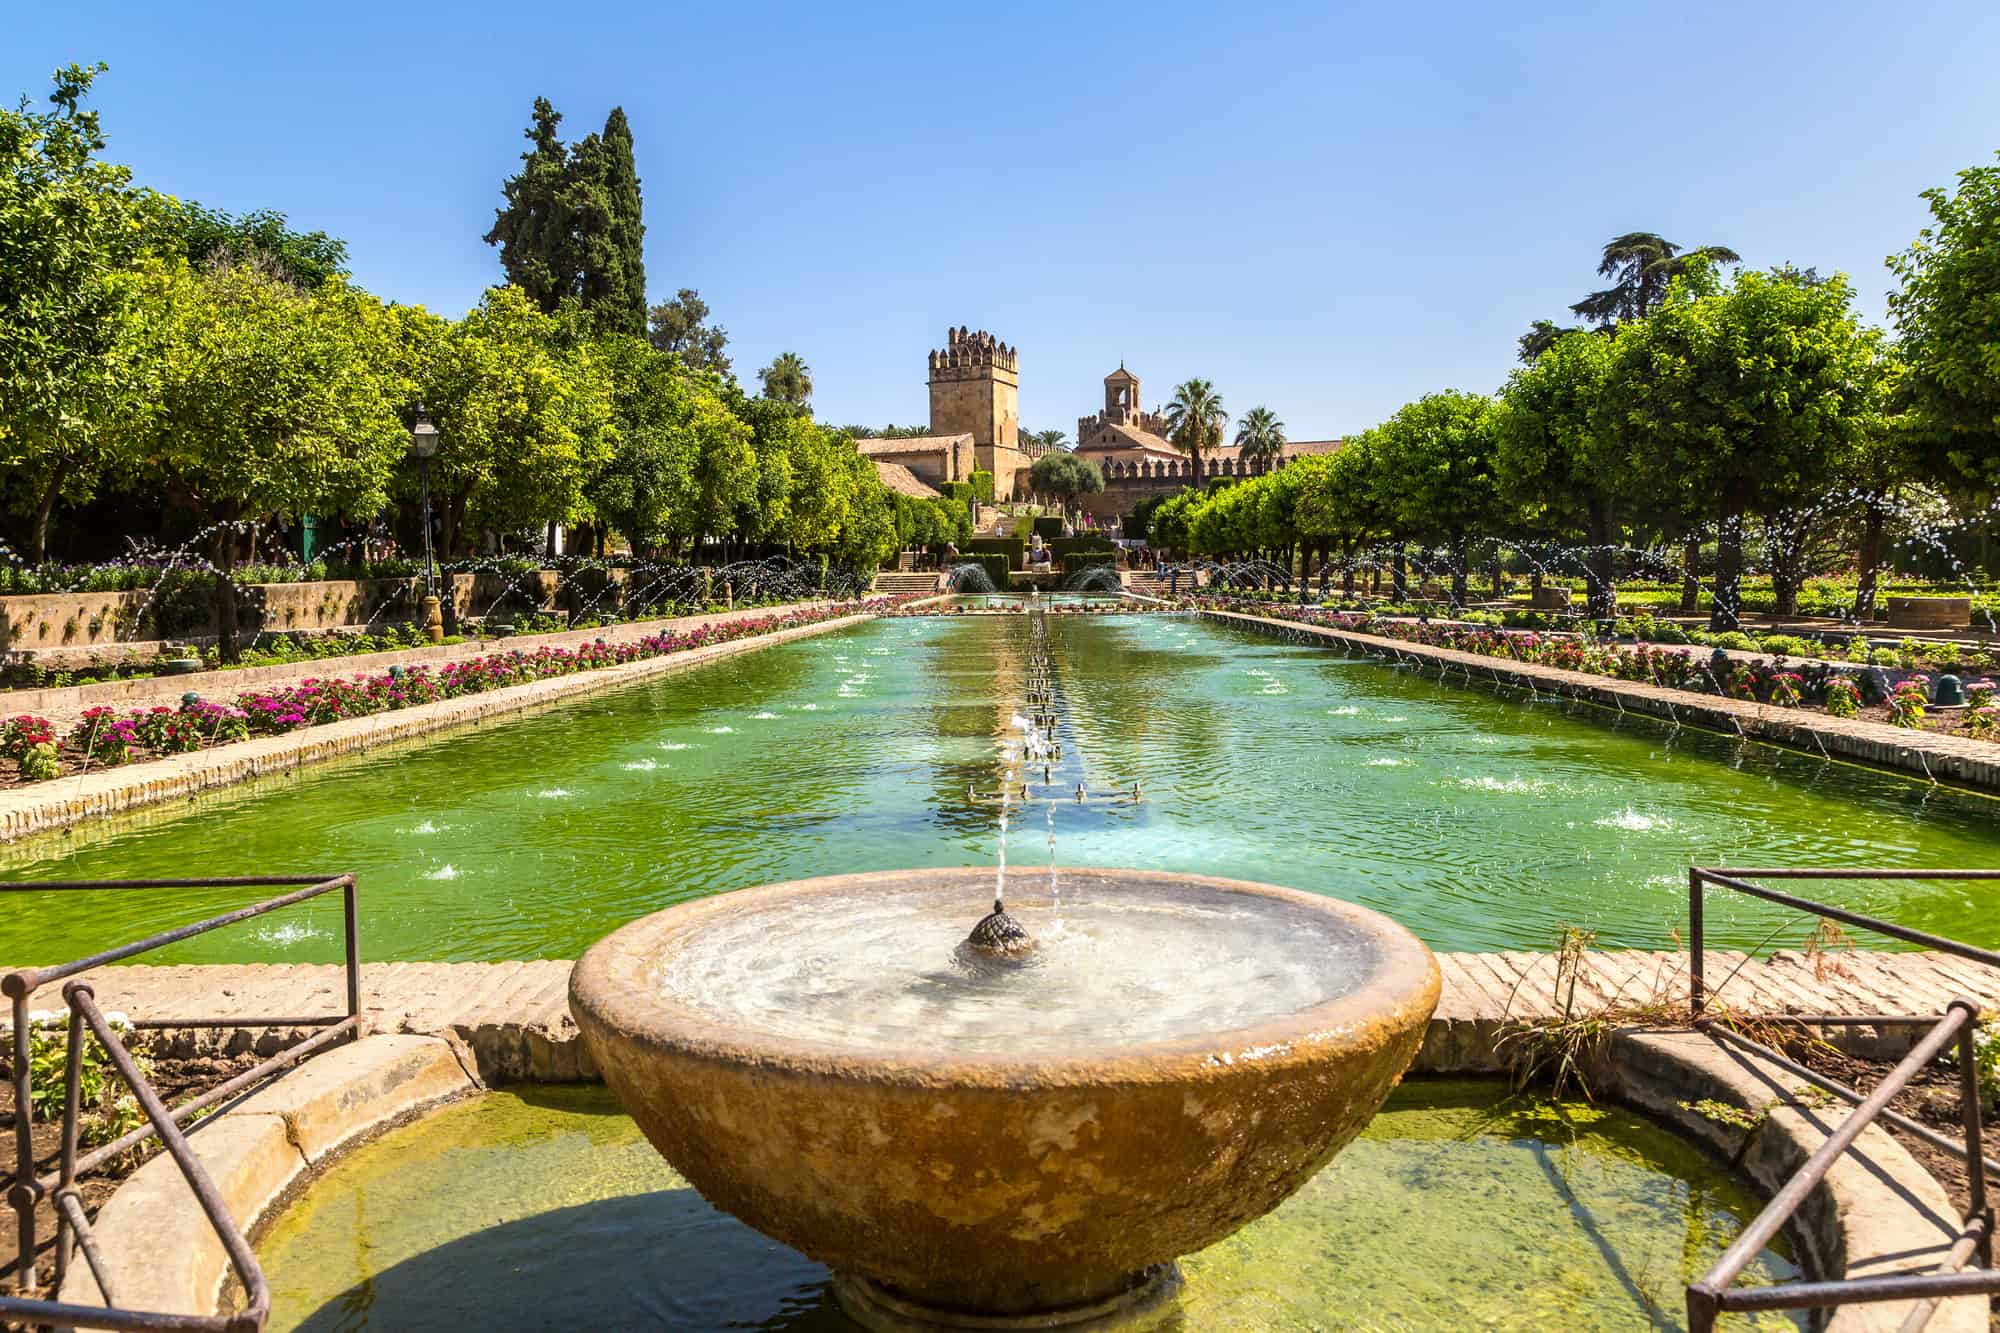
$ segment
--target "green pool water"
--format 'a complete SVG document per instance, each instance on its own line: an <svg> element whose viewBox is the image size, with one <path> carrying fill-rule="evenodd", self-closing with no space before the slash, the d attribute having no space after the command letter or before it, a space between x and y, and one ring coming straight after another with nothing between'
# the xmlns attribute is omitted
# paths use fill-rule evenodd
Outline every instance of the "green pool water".
<svg viewBox="0 0 2000 1333"><path fill-rule="evenodd" d="M1013 808L1007 856L1016 875L1048 865L1051 830L1062 862L1221 874L1321 891L1384 909L1440 949L1549 948L1562 923L1596 930L1600 944L1666 948L1684 926L1688 864L2000 865L2000 806L1916 782L1693 731L1534 706L1192 616L1047 616L1064 753L1049 775L1057 800ZM617 924L683 899L778 880L838 872L995 863L1000 810L966 797L999 782L1001 739L1022 702L1029 616L882 619L500 721L0 850L0 875L67 879L351 869L360 875L364 958L460 960L572 956ZM54 962L246 901L241 892L172 899L126 892L0 901L0 955L13 963ZM1986 885L1907 882L1828 887L1845 904L1984 945L2000 944L2000 895ZM180 961L328 961L340 956L339 904L332 899L195 940L165 956ZM1729 945L1801 946L1812 922L1738 898L1710 896L1708 928ZM1143 800L1074 802L1078 781L1095 793L1141 785Z"/></svg>
<svg viewBox="0 0 2000 1333"><path fill-rule="evenodd" d="M1746 1189L1691 1146L1644 1120L1611 1108L1508 1097L1492 1082L1416 1081L1402 1087L1362 1136L1279 1210L1182 1263L1187 1283L1177 1328L1193 1333L1263 1333L1274 1330L1650 1330L1682 1328L1683 1286L1712 1263L1759 1207ZM603 1089L548 1089L531 1094L495 1093L445 1110L361 1148L282 1214L258 1248L274 1292L273 1329L414 1331L548 1327L851 1331L816 1264L708 1207L658 1156ZM1751 1286L1793 1276L1785 1254L1767 1251L1744 1277ZM1796 1328L1789 1320L1727 1323L1727 1328Z"/></svg>

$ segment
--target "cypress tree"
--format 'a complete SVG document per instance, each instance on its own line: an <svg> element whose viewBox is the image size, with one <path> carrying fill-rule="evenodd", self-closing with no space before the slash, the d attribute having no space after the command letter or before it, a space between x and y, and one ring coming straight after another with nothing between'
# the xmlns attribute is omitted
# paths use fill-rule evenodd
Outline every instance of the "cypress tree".
<svg viewBox="0 0 2000 1333"><path fill-rule="evenodd" d="M609 209L610 260L616 272L616 281L607 281L605 304L597 311L602 326L643 338L647 331L646 281L643 253L642 185L636 171L631 130L621 106L612 108L602 134L602 187Z"/></svg>
<svg viewBox="0 0 2000 1333"><path fill-rule="evenodd" d="M532 126L524 133L533 147L522 155L523 169L503 186L506 205L496 211L496 220L484 241L500 247L502 266L510 283L519 287L546 312L553 312L564 297L579 294L579 280L572 211L572 163L558 135L561 116L545 98L535 99Z"/></svg>

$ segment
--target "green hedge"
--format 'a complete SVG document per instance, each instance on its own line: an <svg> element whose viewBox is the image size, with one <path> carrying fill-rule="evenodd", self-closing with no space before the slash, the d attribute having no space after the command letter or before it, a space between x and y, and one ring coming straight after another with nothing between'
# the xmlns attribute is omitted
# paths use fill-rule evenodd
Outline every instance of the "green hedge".
<svg viewBox="0 0 2000 1333"><path fill-rule="evenodd" d="M1116 553L1099 551L1071 552L1063 554L1061 558L1061 567L1065 577L1085 568L1096 567L1116 568Z"/></svg>
<svg viewBox="0 0 2000 1333"><path fill-rule="evenodd" d="M978 563L985 568L997 591L1006 591L1010 586L1010 573L1005 555L981 552L962 554L955 563Z"/></svg>
<svg viewBox="0 0 2000 1333"><path fill-rule="evenodd" d="M1063 520L1058 516L1038 516L1033 521L1033 532L1040 534L1047 543L1064 537Z"/></svg>
<svg viewBox="0 0 2000 1333"><path fill-rule="evenodd" d="M1020 569L1025 567L1026 541L1019 537L983 537L973 539L966 548L971 552L1001 555L1010 561L1009 569Z"/></svg>
<svg viewBox="0 0 2000 1333"><path fill-rule="evenodd" d="M982 503L991 504L994 500L994 473L976 470L970 475L969 484L973 496Z"/></svg>
<svg viewBox="0 0 2000 1333"><path fill-rule="evenodd" d="M1054 558L1059 561L1074 553L1095 553L1102 552L1115 553L1115 545L1109 538L1100 533L1089 533L1073 537L1058 538L1047 543L1054 554Z"/></svg>

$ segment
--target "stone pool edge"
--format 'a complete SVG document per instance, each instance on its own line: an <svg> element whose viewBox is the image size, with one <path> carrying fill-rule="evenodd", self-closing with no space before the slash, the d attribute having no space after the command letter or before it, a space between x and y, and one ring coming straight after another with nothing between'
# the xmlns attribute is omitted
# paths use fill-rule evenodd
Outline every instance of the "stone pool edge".
<svg viewBox="0 0 2000 1333"><path fill-rule="evenodd" d="M1805 753L1950 784L1988 795L2000 795L2000 745L1756 703L1702 694L1304 623L1237 612L1199 609L1197 615L1269 631L1307 635L1367 652L1415 660L1501 684L1532 687L1601 707L1699 727L1725 736L1734 731L1749 739Z"/></svg>
<svg viewBox="0 0 2000 1333"><path fill-rule="evenodd" d="M246 1236L266 1226L345 1153L379 1133L483 1089L449 1042L433 1036L374 1034L309 1061L223 1115L196 1127L189 1140ZM1615 1033L1593 1075L1596 1091L1650 1116L1734 1167L1769 1197L1837 1128L1846 1108L1829 1111L1801 1099L1785 1072L1690 1030L1623 1029ZM1801 1246L1809 1273L1855 1276L1903 1270L1950 1247L1952 1207L1941 1185L1881 1128L1870 1126L1832 1167L1795 1217L1791 1233ZM135 1171L102 1206L93 1225L122 1306L182 1313L214 1314L235 1284L221 1247L171 1160L162 1154ZM1829 1333L1882 1333L1900 1327L1911 1306L1887 1303L1842 1306L1825 1325ZM1984 1300L1972 1297L1942 1302L1928 1327L1940 1333L1984 1333L1989 1324ZM80 1257L60 1290L63 1301L101 1306L99 1286ZM1703 1098L1723 1101L1749 1112L1754 1128L1721 1123L1690 1108Z"/></svg>
<svg viewBox="0 0 2000 1333"><path fill-rule="evenodd" d="M188 1143L212 1179L232 1219L247 1236L304 1181L380 1131L480 1090L447 1041L435 1037L373 1033L307 1061L229 1110L190 1129ZM120 1307L183 1314L213 1315L235 1279L220 1242L170 1156L159 1154L138 1169L101 1205L92 1226ZM98 1281L79 1254L66 1277L58 1298L67 1303L101 1307L105 1303Z"/></svg>
<svg viewBox="0 0 2000 1333"><path fill-rule="evenodd" d="M256 779L291 772L313 763L363 752L374 747L570 700L574 697L872 620L876 612L860 613L631 662L312 727L193 753L12 788L0 793L0 846L38 835L68 830L82 823Z"/></svg>

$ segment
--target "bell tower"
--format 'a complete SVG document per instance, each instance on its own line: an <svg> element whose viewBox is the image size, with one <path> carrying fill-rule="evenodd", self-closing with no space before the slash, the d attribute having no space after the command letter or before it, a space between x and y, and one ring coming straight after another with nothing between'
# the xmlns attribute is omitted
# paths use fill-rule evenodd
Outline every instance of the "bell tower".
<svg viewBox="0 0 2000 1333"><path fill-rule="evenodd" d="M1141 381L1138 377L1127 370L1121 361L1119 368L1104 379L1104 421L1116 424L1127 424L1138 419Z"/></svg>

